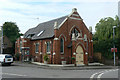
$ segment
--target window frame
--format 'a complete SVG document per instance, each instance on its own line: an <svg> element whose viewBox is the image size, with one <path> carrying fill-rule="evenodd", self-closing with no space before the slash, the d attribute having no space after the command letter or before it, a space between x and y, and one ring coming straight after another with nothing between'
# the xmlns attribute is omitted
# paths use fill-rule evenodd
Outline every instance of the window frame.
<svg viewBox="0 0 120 80"><path fill-rule="evenodd" d="M51 52L51 44L49 40L47 43L46 41L46 50L47 54L50 54Z"/></svg>
<svg viewBox="0 0 120 80"><path fill-rule="evenodd" d="M74 32L75 35L75 39L76 37L77 39L78 33L80 33L78 29L77 28L73 28L71 32L71 41L72 39L72 35Z"/></svg>
<svg viewBox="0 0 120 80"><path fill-rule="evenodd" d="M39 53L39 43L35 43L35 53Z"/></svg>
<svg viewBox="0 0 120 80"><path fill-rule="evenodd" d="M21 39L20 41L20 45L19 43L20 47L20 53L22 53L22 47L23 43Z"/></svg>
<svg viewBox="0 0 120 80"><path fill-rule="evenodd" d="M60 41L60 53L63 54L64 54L64 38L61 38ZM63 41L62 44L62 46L61 45L61 39ZM61 46L62 48L62 49L61 51Z"/></svg>

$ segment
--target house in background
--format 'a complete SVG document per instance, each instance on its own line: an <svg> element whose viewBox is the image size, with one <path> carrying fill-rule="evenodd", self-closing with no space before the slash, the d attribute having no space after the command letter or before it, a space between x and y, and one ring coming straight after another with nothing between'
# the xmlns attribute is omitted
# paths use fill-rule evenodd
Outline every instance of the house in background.
<svg viewBox="0 0 120 80"><path fill-rule="evenodd" d="M3 53L6 54L13 54L12 51L12 46L13 46L11 42L6 35L5 37L4 35L3 40ZM1 36L0 38L0 54L1 52Z"/></svg>
<svg viewBox="0 0 120 80"><path fill-rule="evenodd" d="M30 29L25 33L23 37L18 38L16 41L16 46L15 44L16 50L15 48L15 53L19 53L21 56L21 60L29 61L30 60L42 63L44 62L44 60L43 58L45 54L48 54L49 60L49 64L62 64L63 62L67 64L72 64L76 63L77 65L81 65L88 64L89 60L92 59L93 55L93 47L92 32L92 28L88 29L83 21L83 20L79 14L78 13L76 8L73 8L71 14L55 19L43 23L37 24L39 25L35 27Z"/></svg>

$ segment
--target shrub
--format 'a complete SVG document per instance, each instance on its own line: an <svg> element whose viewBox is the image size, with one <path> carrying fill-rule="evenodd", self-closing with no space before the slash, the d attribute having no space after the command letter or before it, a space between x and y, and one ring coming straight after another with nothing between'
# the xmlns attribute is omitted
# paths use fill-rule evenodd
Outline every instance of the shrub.
<svg viewBox="0 0 120 80"><path fill-rule="evenodd" d="M44 57L44 61L49 61L49 58L47 54L45 54Z"/></svg>
<svg viewBox="0 0 120 80"><path fill-rule="evenodd" d="M18 53L15 54L15 58L18 62L20 58L20 54Z"/></svg>
<svg viewBox="0 0 120 80"><path fill-rule="evenodd" d="M73 60L75 60L75 57L70 58Z"/></svg>

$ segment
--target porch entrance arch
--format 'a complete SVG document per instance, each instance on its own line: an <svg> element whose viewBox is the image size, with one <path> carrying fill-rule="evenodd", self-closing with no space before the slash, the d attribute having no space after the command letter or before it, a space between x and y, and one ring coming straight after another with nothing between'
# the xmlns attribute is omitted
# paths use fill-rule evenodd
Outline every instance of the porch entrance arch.
<svg viewBox="0 0 120 80"><path fill-rule="evenodd" d="M79 65L83 65L84 63L84 53L83 48L79 45L78 47L77 45L76 51L77 55L76 53L76 64Z"/></svg>

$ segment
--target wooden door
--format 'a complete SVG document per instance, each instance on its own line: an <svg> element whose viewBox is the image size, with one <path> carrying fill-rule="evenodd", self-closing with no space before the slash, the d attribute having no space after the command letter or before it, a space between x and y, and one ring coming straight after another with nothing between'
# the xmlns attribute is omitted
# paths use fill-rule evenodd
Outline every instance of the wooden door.
<svg viewBox="0 0 120 80"><path fill-rule="evenodd" d="M76 64L79 65L83 65L84 63L83 59L84 61L83 54L84 56L83 48L80 46L78 46L76 50L76 54L77 52L76 57Z"/></svg>

